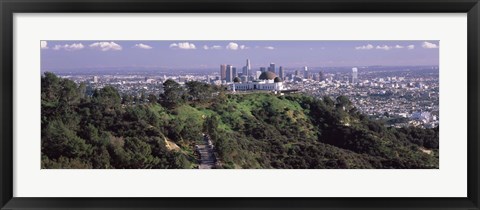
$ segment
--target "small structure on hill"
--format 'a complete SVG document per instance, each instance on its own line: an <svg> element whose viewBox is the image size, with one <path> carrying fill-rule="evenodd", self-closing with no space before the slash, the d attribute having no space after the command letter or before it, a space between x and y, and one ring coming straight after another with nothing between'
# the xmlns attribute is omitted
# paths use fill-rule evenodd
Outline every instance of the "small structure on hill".
<svg viewBox="0 0 480 210"><path fill-rule="evenodd" d="M282 78L277 77L275 73L268 71L266 71L261 73L258 79L259 80L245 82L241 82L241 81L237 76L234 80L233 83L229 85L229 89L235 92L236 91L260 90L275 91L279 91L284 90Z"/></svg>

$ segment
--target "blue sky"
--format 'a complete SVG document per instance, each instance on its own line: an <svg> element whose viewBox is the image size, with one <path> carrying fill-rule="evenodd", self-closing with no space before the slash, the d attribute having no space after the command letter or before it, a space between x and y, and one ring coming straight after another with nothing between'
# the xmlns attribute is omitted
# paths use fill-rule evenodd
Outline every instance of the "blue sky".
<svg viewBox="0 0 480 210"><path fill-rule="evenodd" d="M41 41L41 67L43 71L82 68L129 67L153 67L174 69L209 68L217 68L221 64L229 64L240 67L245 65L245 59L250 59L253 69L265 66L272 62L278 66L291 67L309 66L317 67L357 66L384 65L388 66L417 65L439 65L439 41L428 40L400 41L240 41L236 40L216 41L175 40L169 41L120 41L116 40L86 41L48 41Z"/></svg>

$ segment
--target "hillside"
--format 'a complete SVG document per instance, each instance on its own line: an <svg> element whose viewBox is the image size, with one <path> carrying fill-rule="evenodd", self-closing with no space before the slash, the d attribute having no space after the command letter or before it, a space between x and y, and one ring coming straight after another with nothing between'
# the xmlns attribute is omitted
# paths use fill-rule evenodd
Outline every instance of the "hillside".
<svg viewBox="0 0 480 210"><path fill-rule="evenodd" d="M203 140L202 133L208 134L215 147L214 151L220 163L216 168L438 168L438 129L402 128L390 128L359 113L346 97L317 99L300 94L281 96L265 93L240 94L236 95L229 94L216 87L196 82L187 83L185 88L170 80L164 83L165 93L157 96L138 97L134 100L128 100L131 96L122 96L111 86L95 91L92 96L85 95L85 85L77 85L69 80L59 78L49 72L42 77L42 168L195 168L199 166L198 157L195 153L195 145Z"/></svg>

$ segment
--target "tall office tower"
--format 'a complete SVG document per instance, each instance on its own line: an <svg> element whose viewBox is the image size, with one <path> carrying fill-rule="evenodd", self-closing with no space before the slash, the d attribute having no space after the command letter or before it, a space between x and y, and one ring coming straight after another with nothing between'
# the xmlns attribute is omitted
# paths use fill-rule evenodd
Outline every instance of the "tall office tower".
<svg viewBox="0 0 480 210"><path fill-rule="evenodd" d="M299 70L295 70L295 76L298 77L300 76L300 74Z"/></svg>
<svg viewBox="0 0 480 210"><path fill-rule="evenodd" d="M306 66L304 66L303 71L303 76L306 80L309 76L308 67Z"/></svg>
<svg viewBox="0 0 480 210"><path fill-rule="evenodd" d="M98 76L94 76L93 79L93 83L98 83Z"/></svg>
<svg viewBox="0 0 480 210"><path fill-rule="evenodd" d="M223 63L220 67L220 80L226 80L226 65L224 64Z"/></svg>
<svg viewBox="0 0 480 210"><path fill-rule="evenodd" d="M236 67L232 67L232 82L234 78L238 76Z"/></svg>
<svg viewBox="0 0 480 210"><path fill-rule="evenodd" d="M246 61L247 72L246 73L248 74L244 74L248 76L250 74L251 68L250 60L248 58Z"/></svg>
<svg viewBox="0 0 480 210"><path fill-rule="evenodd" d="M319 81L324 81L325 80L325 76L322 70L321 72L320 70L319 75L319 79L318 77Z"/></svg>
<svg viewBox="0 0 480 210"><path fill-rule="evenodd" d="M358 70L355 66L353 69L352 67L352 80L351 80L353 84L359 83L358 82Z"/></svg>
<svg viewBox="0 0 480 210"><path fill-rule="evenodd" d="M265 72L266 70L266 68L264 67L260 67L260 72Z"/></svg>
<svg viewBox="0 0 480 210"><path fill-rule="evenodd" d="M249 70L248 72L247 66L244 66L242 69L242 75L247 75L248 77Z"/></svg>
<svg viewBox="0 0 480 210"><path fill-rule="evenodd" d="M231 65L227 65L226 68L226 79L225 77L226 82L232 82L233 80L233 67Z"/></svg>
<svg viewBox="0 0 480 210"><path fill-rule="evenodd" d="M274 73L275 73L275 64L274 63L270 63L269 71L270 71Z"/></svg>
<svg viewBox="0 0 480 210"><path fill-rule="evenodd" d="M285 76L283 67L281 65L279 68L279 77L283 80Z"/></svg>

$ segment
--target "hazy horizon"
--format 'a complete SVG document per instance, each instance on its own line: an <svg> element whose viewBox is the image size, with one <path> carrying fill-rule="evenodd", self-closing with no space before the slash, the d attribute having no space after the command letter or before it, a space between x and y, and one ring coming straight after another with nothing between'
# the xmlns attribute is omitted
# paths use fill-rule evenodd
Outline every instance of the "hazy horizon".
<svg viewBox="0 0 480 210"><path fill-rule="evenodd" d="M428 40L424 41L413 40L389 41L243 41L193 41L189 40L155 41L81 41L77 40L65 41L41 41L41 71L53 70L58 71L77 69L139 68L180 69L217 69L222 64L230 64L241 69L249 58L253 70L262 67L266 67L271 63L288 68L306 66L319 68L320 67L376 66L439 66L439 41Z"/></svg>

